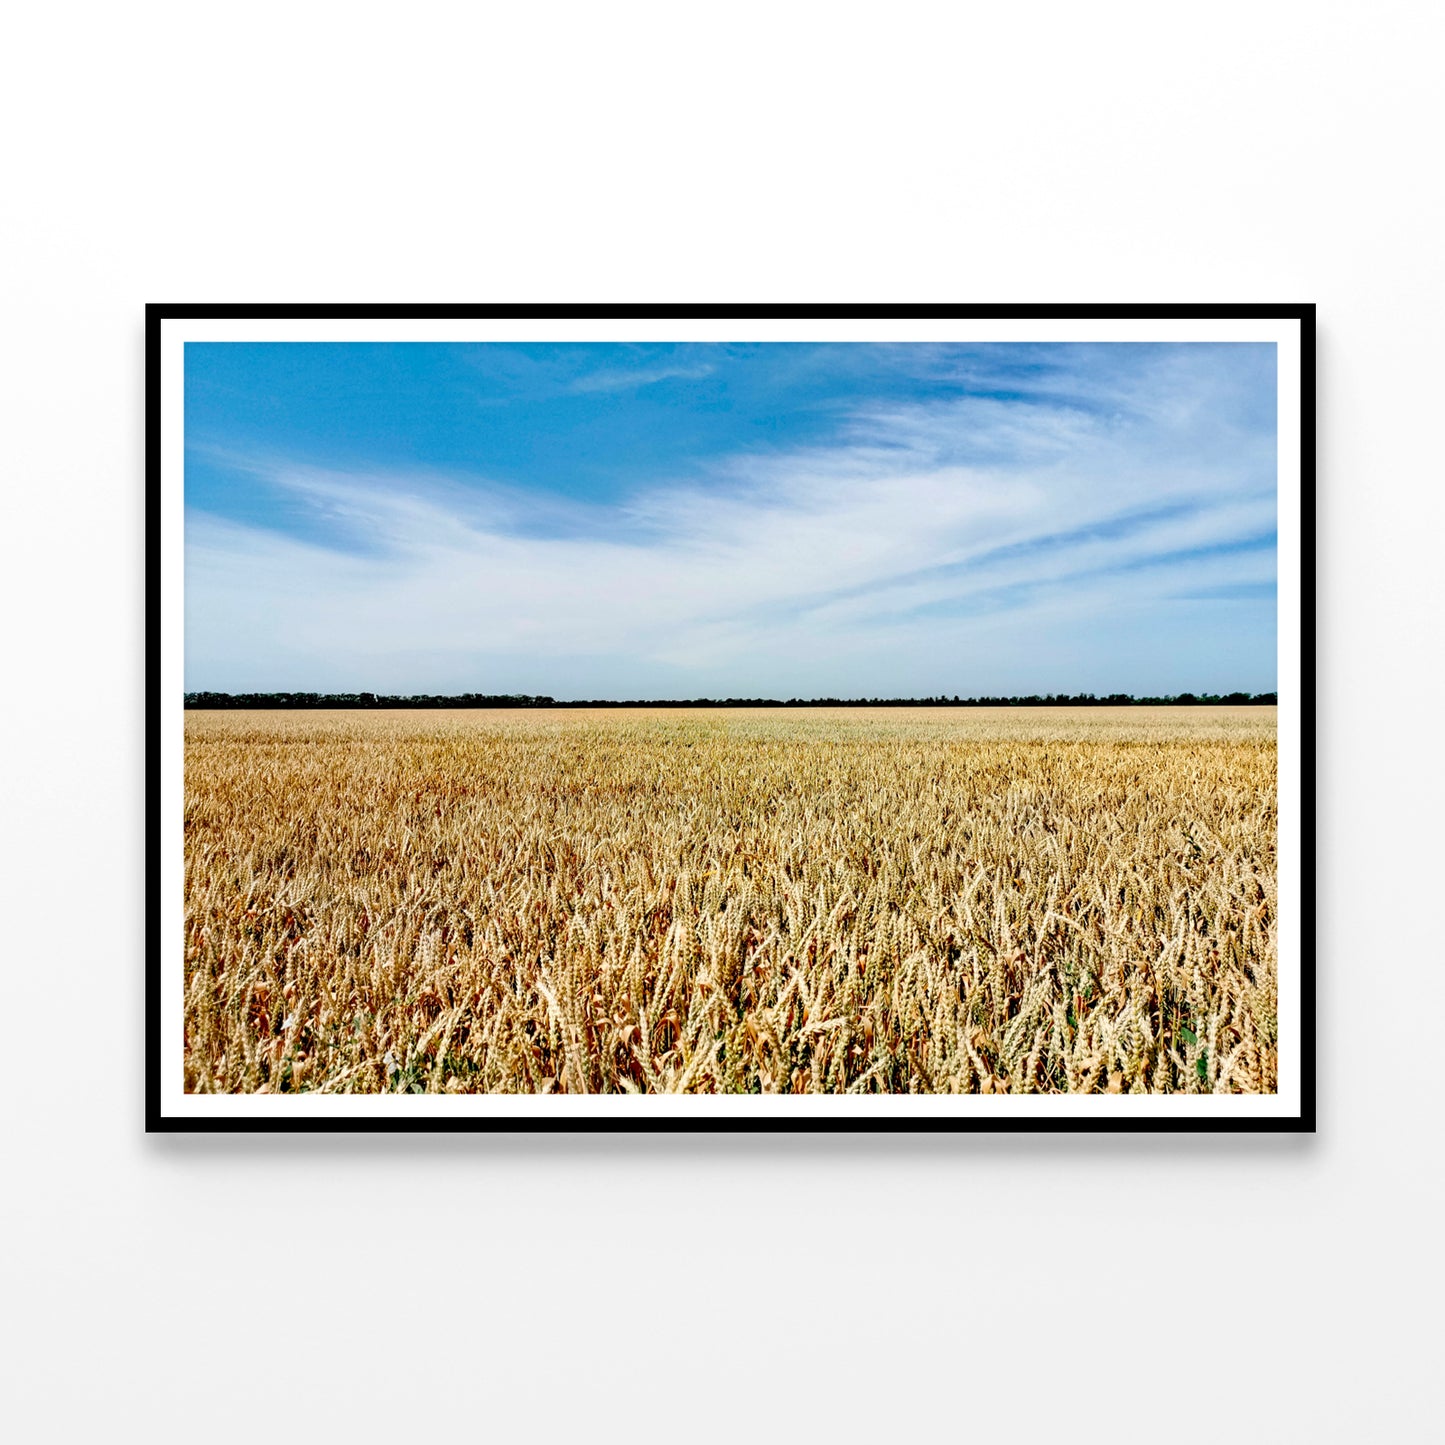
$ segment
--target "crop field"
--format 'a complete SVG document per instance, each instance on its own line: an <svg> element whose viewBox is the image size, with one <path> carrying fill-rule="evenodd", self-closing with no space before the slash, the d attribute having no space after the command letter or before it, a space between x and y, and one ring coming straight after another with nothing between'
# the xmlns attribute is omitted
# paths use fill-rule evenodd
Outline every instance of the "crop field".
<svg viewBox="0 0 1445 1445"><path fill-rule="evenodd" d="M185 1085L188 1091L1273 1092L1276 1087L1276 751L1273 707L1099 709L885 709L187 713L185 781Z"/></svg>

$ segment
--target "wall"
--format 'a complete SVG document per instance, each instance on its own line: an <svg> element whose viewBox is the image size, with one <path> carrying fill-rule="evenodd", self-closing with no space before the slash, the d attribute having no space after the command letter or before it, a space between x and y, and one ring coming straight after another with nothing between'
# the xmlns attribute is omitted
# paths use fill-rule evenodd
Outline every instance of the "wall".
<svg viewBox="0 0 1445 1445"><path fill-rule="evenodd" d="M0 96L4 125L0 611L9 618L0 790L6 1125L3 1394L20 1440L386 1438L887 1436L1290 1439L1421 1438L1435 1425L1424 1378L1440 1273L1438 861L1440 191L1437 159L1439 10L1418 5L1244 5L389 7L34 6L9 20ZM592 1140L149 1139L141 1134L143 302L366 300L1314 300L1320 304L1320 1134L1308 1139Z"/></svg>

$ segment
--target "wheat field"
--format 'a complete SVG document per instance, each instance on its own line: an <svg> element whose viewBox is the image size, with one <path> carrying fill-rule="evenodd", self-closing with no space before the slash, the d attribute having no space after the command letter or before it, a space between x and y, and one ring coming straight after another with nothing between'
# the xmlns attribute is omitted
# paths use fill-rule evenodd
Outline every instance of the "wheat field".
<svg viewBox="0 0 1445 1445"><path fill-rule="evenodd" d="M1276 1087L1276 757L1274 708L896 709L186 713L184 1082L188 1091L1273 1092Z"/></svg>

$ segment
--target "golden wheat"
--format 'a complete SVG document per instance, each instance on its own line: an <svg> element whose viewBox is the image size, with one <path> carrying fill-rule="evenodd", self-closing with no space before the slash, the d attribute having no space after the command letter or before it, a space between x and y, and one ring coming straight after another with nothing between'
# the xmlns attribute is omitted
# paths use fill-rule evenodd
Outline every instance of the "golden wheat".
<svg viewBox="0 0 1445 1445"><path fill-rule="evenodd" d="M185 796L185 1082L190 1091L953 1091L1272 1092L1276 1087L1276 752L1273 708L1132 709L187 713Z"/></svg>

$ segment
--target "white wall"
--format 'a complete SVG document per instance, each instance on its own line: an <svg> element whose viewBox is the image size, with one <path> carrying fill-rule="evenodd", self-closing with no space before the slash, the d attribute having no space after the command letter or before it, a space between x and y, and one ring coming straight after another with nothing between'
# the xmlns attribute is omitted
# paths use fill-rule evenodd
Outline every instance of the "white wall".
<svg viewBox="0 0 1445 1445"><path fill-rule="evenodd" d="M1420 1439L1439 1427L1424 1376L1438 1349L1442 981L1439 881L1441 219L1437 7L1377 4L587 7L288 4L31 6L10 15L0 56L0 382L0 605L7 620L0 798L5 1142L0 1391L16 1440L514 1437L749 1438L1000 1434L1015 1438ZM1320 1134L1311 1140L147 1139L142 1133L142 304L148 300L1316 300L1321 307Z"/></svg>

